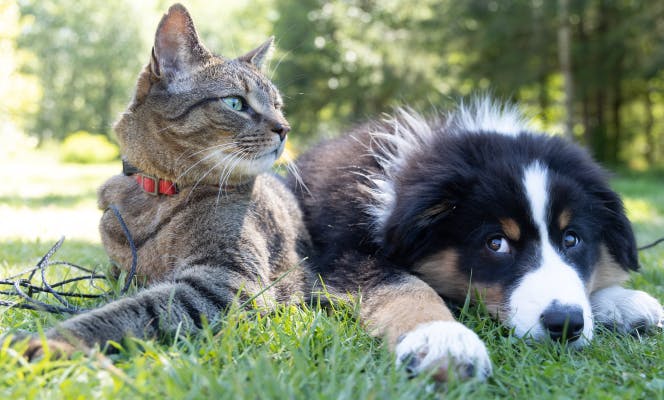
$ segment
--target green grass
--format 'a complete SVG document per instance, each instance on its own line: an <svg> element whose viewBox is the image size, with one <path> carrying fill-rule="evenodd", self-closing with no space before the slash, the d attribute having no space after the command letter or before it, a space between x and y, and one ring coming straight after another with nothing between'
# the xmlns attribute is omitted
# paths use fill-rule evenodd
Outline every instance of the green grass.
<svg viewBox="0 0 664 400"><path fill-rule="evenodd" d="M81 355L71 360L27 362L5 342L0 344L0 399L115 398L119 399L150 398L352 399L465 398L631 398L664 399L664 336L661 332L641 337L619 337L600 330L590 346L580 351L572 351L555 344L529 345L511 336L509 331L488 317L478 308L464 309L461 314L461 320L474 329L487 344L493 361L494 375L486 384L452 382L446 386L435 385L427 377L407 378L405 373L395 368L393 358L381 341L369 337L356 320L353 304L323 311L318 307L284 307L267 314L256 311L233 310L224 318L195 337L179 335L152 341L127 341L119 354L113 355L113 366ZM0 188L0 276L6 276L34 265L62 233L69 237L56 257L90 267L107 268L108 263L95 230L100 212L95 208L95 188L107 177L119 171L119 165L85 166L59 165L52 156L36 153L23 160L3 159L0 163L3 184ZM624 196L641 245L664 235L664 186L662 176L618 176L614 185ZM633 275L629 285L647 291L664 301L664 245L640 254L644 273ZM11 329L34 331L53 325L59 317L23 310L0 308L0 335Z"/></svg>

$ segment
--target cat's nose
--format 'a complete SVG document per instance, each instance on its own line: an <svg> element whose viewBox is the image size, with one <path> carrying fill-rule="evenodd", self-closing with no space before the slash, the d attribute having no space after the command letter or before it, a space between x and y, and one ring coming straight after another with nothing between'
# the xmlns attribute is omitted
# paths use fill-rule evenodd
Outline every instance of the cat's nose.
<svg viewBox="0 0 664 400"><path fill-rule="evenodd" d="M290 126L284 124L278 123L277 123L272 127L271 131L278 134L280 137L281 141L283 141L290 130Z"/></svg>

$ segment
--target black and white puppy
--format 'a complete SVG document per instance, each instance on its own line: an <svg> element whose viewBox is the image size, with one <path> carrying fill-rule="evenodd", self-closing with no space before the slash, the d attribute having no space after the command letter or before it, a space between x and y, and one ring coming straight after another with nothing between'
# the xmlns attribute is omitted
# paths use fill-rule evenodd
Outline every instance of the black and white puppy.
<svg viewBox="0 0 664 400"><path fill-rule="evenodd" d="M361 295L360 317L374 334L384 336L396 353L397 363L405 363L414 374L431 368L443 381L453 369L456 376L486 378L492 371L487 349L475 333L456 321L443 300L462 304L467 295L484 302L490 312L514 330L517 336L540 340L552 338L580 348L592 339L594 325L605 324L623 332L659 325L664 313L658 301L644 292L622 288L629 271L639 268L634 235L619 196L608 187L607 174L578 146L559 137L531 133L513 108L502 106L482 97L450 114L427 121L413 112L401 110L388 120L365 125L342 137L320 144L299 158L298 163L305 191L293 179L316 249L312 264L329 291L337 295Z"/></svg>

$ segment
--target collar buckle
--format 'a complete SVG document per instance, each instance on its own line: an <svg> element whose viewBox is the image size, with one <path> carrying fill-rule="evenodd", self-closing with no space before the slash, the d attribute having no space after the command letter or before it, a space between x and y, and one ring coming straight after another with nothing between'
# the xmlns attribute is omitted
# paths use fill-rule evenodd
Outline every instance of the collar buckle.
<svg viewBox="0 0 664 400"><path fill-rule="evenodd" d="M142 185L145 192L149 194L154 196L158 196L159 194L159 183L160 179L153 175L152 175L141 173L138 174L143 177L141 178L143 179L147 178L153 181L153 189L152 191L148 191L144 184Z"/></svg>

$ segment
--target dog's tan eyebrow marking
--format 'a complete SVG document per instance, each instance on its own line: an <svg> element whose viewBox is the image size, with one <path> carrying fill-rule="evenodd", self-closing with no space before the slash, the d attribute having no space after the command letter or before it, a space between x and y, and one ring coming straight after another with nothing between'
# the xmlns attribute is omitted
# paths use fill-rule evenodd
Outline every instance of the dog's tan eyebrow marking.
<svg viewBox="0 0 664 400"><path fill-rule="evenodd" d="M558 218L559 228L561 230L562 230L568 226L571 220L572 214L570 210L566 208L560 214Z"/></svg>
<svg viewBox="0 0 664 400"><path fill-rule="evenodd" d="M521 233L520 228L517 222L513 219L509 218L503 218L505 219L500 219L500 221L503 231L507 236L510 239L514 241L519 241Z"/></svg>

